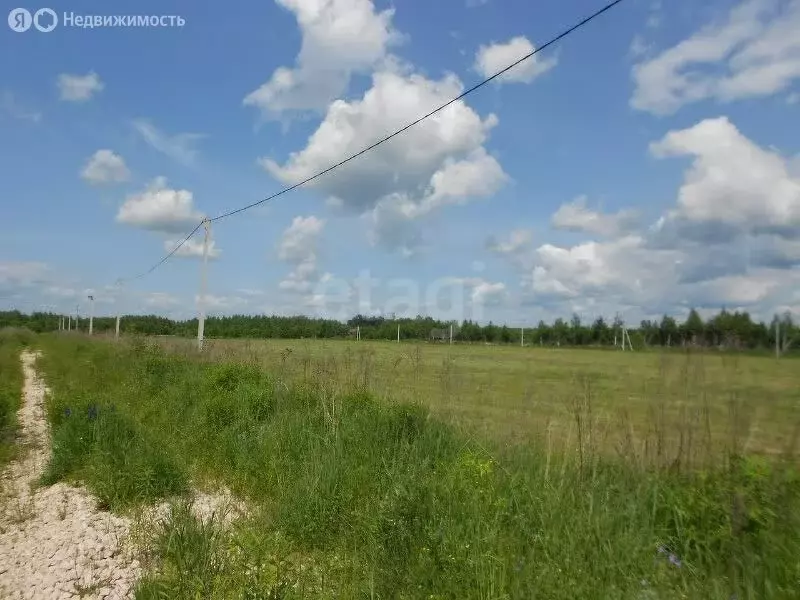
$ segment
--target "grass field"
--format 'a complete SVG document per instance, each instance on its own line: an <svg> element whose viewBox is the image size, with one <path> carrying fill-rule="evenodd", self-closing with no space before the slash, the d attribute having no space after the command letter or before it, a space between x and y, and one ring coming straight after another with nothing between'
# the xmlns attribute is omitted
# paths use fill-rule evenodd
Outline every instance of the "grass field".
<svg viewBox="0 0 800 600"><path fill-rule="evenodd" d="M20 359L20 352L26 343L30 342L32 335L27 331L12 329L0 330L0 469L13 457L16 447L14 442L17 428L17 411L19 407L23 377Z"/></svg>
<svg viewBox="0 0 800 600"><path fill-rule="evenodd" d="M746 451L779 454L791 446L800 426L800 362L733 354L704 354L697 352L626 352L607 350L525 348L505 346L380 342L276 340L208 340L203 358L210 361L243 361L267 369L292 382L315 381L338 392L363 387L385 401L423 403L436 413L485 437L505 442L547 438L552 444L574 444L577 434L577 418L582 412L585 426L592 425L593 442L611 452L630 444L644 460L661 449L668 459L694 460L708 455L707 444L725 448L736 442ZM196 356L196 341L166 338L161 343L175 353Z"/></svg>
<svg viewBox="0 0 800 600"><path fill-rule="evenodd" d="M199 359L188 341L166 340L116 344L77 336L41 336L36 343L45 350L40 365L53 392L47 401L55 448L45 481L82 480L110 510L127 511L155 499L183 494L189 487L224 483L250 506L250 515L231 528L200 523L178 507L167 525L141 534L150 571L137 590L137 598L368 598L485 599L544 598L718 599L793 598L800 583L800 479L791 450L798 396L791 363L769 359L503 348L331 342L213 342Z"/></svg>

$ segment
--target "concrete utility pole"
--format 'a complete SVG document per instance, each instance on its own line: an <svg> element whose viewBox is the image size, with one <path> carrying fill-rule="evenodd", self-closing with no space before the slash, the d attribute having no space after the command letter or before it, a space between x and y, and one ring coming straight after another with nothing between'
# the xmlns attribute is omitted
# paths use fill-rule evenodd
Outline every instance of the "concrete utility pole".
<svg viewBox="0 0 800 600"><path fill-rule="evenodd" d="M116 317L115 330L115 340L119 340L120 326L120 318L119 313Z"/></svg>
<svg viewBox="0 0 800 600"><path fill-rule="evenodd" d="M90 306L89 329L89 335L93 335L93 326L94 304L94 296L89 294L88 298L90 301Z"/></svg>
<svg viewBox="0 0 800 600"><path fill-rule="evenodd" d="M453 338L453 326L451 322L450 327L450 336L449 343L452 344Z"/></svg>
<svg viewBox="0 0 800 600"><path fill-rule="evenodd" d="M398 323L397 330L397 341L399 344L400 340L400 326Z"/></svg>
<svg viewBox="0 0 800 600"><path fill-rule="evenodd" d="M205 305L205 301L207 282L207 271L210 231L211 222L206 217L203 221L204 231L203 254L203 260L201 270L201 275L200 294L198 302L199 307L198 330L198 350L202 351L203 347L204 337Z"/></svg>
<svg viewBox="0 0 800 600"><path fill-rule="evenodd" d="M71 331L72 329L72 322L71 315L68 315L67 318L68 319L67 324L67 331Z"/></svg>

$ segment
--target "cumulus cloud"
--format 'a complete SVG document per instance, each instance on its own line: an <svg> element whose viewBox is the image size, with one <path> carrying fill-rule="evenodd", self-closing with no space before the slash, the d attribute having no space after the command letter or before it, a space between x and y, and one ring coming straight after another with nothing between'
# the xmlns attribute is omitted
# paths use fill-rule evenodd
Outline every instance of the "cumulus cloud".
<svg viewBox="0 0 800 600"><path fill-rule="evenodd" d="M185 241L173 254L175 257L197 258L203 258L203 244L202 240L190 239ZM211 260L218 258L222 252L216 246L215 240L209 240L208 257ZM170 253L179 245L182 240L165 240L164 247L165 252Z"/></svg>
<svg viewBox="0 0 800 600"><path fill-rule="evenodd" d="M299 216L295 217L290 225L284 232L278 246L278 255L281 260L292 266L292 270L287 277L278 285L281 290L298 293L309 293L322 277L318 270L317 260L318 242L325 225L325 221L312 215L307 217Z"/></svg>
<svg viewBox="0 0 800 600"><path fill-rule="evenodd" d="M479 278L450 278L450 281L455 285L463 286L469 293L470 302L474 305L489 306L495 306L503 303L508 294L506 284L502 282L492 282Z"/></svg>
<svg viewBox="0 0 800 600"><path fill-rule="evenodd" d="M108 149L100 149L89 160L87 164L81 173L81 177L86 181L91 184L114 183L127 181L130 175L130 173L122 157Z"/></svg>
<svg viewBox="0 0 800 600"><path fill-rule="evenodd" d="M446 159L444 165L431 176L429 188L417 199L398 193L382 198L366 216L371 225L370 238L373 244L381 244L391 249L398 248L407 256L414 254L421 242L421 236L415 225L418 220L445 206L461 204L469 201L473 198L490 196L501 187L507 178L498 162L481 147L463 160Z"/></svg>
<svg viewBox="0 0 800 600"><path fill-rule="evenodd" d="M533 45L525 36L517 36L504 43L496 43L488 45L481 45L476 54L474 69L484 77L489 77L507 67L535 50ZM529 83L557 65L557 57L540 58L537 53L498 77L494 81L501 83Z"/></svg>
<svg viewBox="0 0 800 600"><path fill-rule="evenodd" d="M145 119L138 119L133 122L133 127L146 143L159 152L178 162L187 165L192 165L198 153L197 143L204 138L204 134L192 133L181 133L174 135L168 135L159 129L149 121Z"/></svg>
<svg viewBox="0 0 800 600"><path fill-rule="evenodd" d="M724 20L707 25L687 39L651 59L635 65L633 72L635 88L631 103L634 108L660 115L672 114L684 105L706 99L715 99L723 102L771 95L786 90L800 75L800 36L796 35L800 27L800 0L746 0L730 11Z"/></svg>
<svg viewBox="0 0 800 600"><path fill-rule="evenodd" d="M552 217L551 223L554 228L570 231L594 234L609 237L615 237L632 230L637 222L637 215L635 211L629 210L623 210L613 214L606 214L590 209L587 204L587 196L580 196L570 202L562 204Z"/></svg>
<svg viewBox="0 0 800 600"><path fill-rule="evenodd" d="M800 280L800 182L789 161L772 150L764 149L742 135L729 120L724 118L704 120L687 129L672 131L650 146L656 157L692 156L673 206L651 227L637 232L595 213L587 219L584 201L565 211L563 205L553 217L554 225L571 225L586 233L605 238L588 240L572 245L543 244L528 252L530 236L518 232L506 241L492 241L488 248L510 258L522 273L522 287L526 301L563 312L564 305L589 307L597 313L611 314L622 308L641 314L673 313L688 306L744 308L766 316L776 307L793 303L789 293ZM531 258L527 261L514 260L520 252Z"/></svg>
<svg viewBox="0 0 800 600"><path fill-rule="evenodd" d="M286 111L315 111L324 109L330 101L342 95L346 89L352 75L369 72L384 59L388 47L401 41L401 37L392 27L393 8L377 12L371 0L277 0L278 4L295 14L302 37L301 48L294 68L280 67L272 75L268 81L245 97L244 105L259 108L266 117L275 117Z"/></svg>
<svg viewBox="0 0 800 600"><path fill-rule="evenodd" d="M526 269L530 267L533 263L533 234L531 230L527 229L517 229L510 232L506 239L498 239L494 236L489 236L486 240L485 245L486 249L505 258L519 268Z"/></svg>
<svg viewBox="0 0 800 600"><path fill-rule="evenodd" d="M668 132L661 140L650 145L651 152L657 157L692 156L694 160L678 193L677 208L669 213L657 226L658 230L686 224L712 228L724 227L723 232L735 231L752 234L774 233L790 237L800 237L800 178L790 172L789 161L774 151L763 149L747 138L725 116L714 119L707 119L687 129Z"/></svg>
<svg viewBox="0 0 800 600"><path fill-rule="evenodd" d="M195 225L202 220L203 215L194 208L193 195L191 191L168 188L166 178L158 177L141 193L129 196L121 206L116 217L117 222L145 229L169 233L176 233L183 232Z"/></svg>
<svg viewBox="0 0 800 600"><path fill-rule="evenodd" d="M364 215L371 224L371 240L402 249L419 241L413 222L444 206L462 203L472 198L491 195L508 179L498 162L482 147L497 120L493 114L483 119L463 102L459 101L386 143L310 184L344 210ZM461 83L453 74L436 81L397 69L374 72L372 86L361 99L350 102L338 100L331 104L323 121L309 139L305 148L292 154L283 166L266 157L261 163L268 172L288 185L307 178L337 162L342 156L355 153L445 102L463 91Z"/></svg>
<svg viewBox="0 0 800 600"><path fill-rule="evenodd" d="M61 100L72 102L82 102L90 100L96 94L103 90L105 86L98 76L95 72L90 72L85 75L60 74L57 79L57 86L59 90Z"/></svg>

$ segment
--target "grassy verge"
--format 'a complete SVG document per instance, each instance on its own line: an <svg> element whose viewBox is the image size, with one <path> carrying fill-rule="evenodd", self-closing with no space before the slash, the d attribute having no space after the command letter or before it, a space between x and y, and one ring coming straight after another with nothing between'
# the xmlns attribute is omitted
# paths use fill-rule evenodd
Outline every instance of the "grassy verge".
<svg viewBox="0 0 800 600"><path fill-rule="evenodd" d="M800 483L794 460L728 455L704 471L684 470L679 460L646 468L633 448L614 458L595 450L590 407L575 405L575 437L565 453L534 444L500 445L440 421L416 404L382 404L358 384L343 390L322 372L288 386L256 364L201 362L166 354L151 344L117 345L54 337L46 340L43 367L53 391L47 408L54 428L54 451L47 479L80 478L114 510L185 490L189 482L224 482L252 507L250 516L230 527L197 521L179 504L169 522L146 536L153 567L137 588L137 598L707 598L789 598L800 583Z"/></svg>
<svg viewBox="0 0 800 600"><path fill-rule="evenodd" d="M21 350L30 342L31 334L25 330L13 329L0 329L0 468L14 457L17 425L17 412L20 406L23 383L23 375L20 354Z"/></svg>

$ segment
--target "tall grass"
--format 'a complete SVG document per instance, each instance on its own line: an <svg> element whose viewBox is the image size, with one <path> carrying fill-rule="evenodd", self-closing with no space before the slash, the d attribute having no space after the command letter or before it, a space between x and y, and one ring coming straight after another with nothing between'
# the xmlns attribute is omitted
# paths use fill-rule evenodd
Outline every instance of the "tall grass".
<svg viewBox="0 0 800 600"><path fill-rule="evenodd" d="M23 375L20 357L20 352L30 340L32 336L27 330L7 328L0 330L0 468L14 456L17 427L17 412L20 405L23 383Z"/></svg>
<svg viewBox="0 0 800 600"><path fill-rule="evenodd" d="M53 391L48 407L56 441L47 479L80 478L113 509L120 509L213 481L226 484L250 504L250 515L230 527L195 520L185 506L177 505L171 520L149 535L150 571L137 588L138 598L725 598L793 598L800 580L800 483L793 459L773 460L730 453L697 471L675 460L647 461L635 443L615 457L599 451L597 421L590 384L575 383L571 441L565 448L537 442L506 447L435 418L422 405L380 403L369 393L367 376L341 387L323 370L308 364L306 377L290 385L253 363L209 363L173 356L143 342L128 346L48 337L42 363Z"/></svg>

